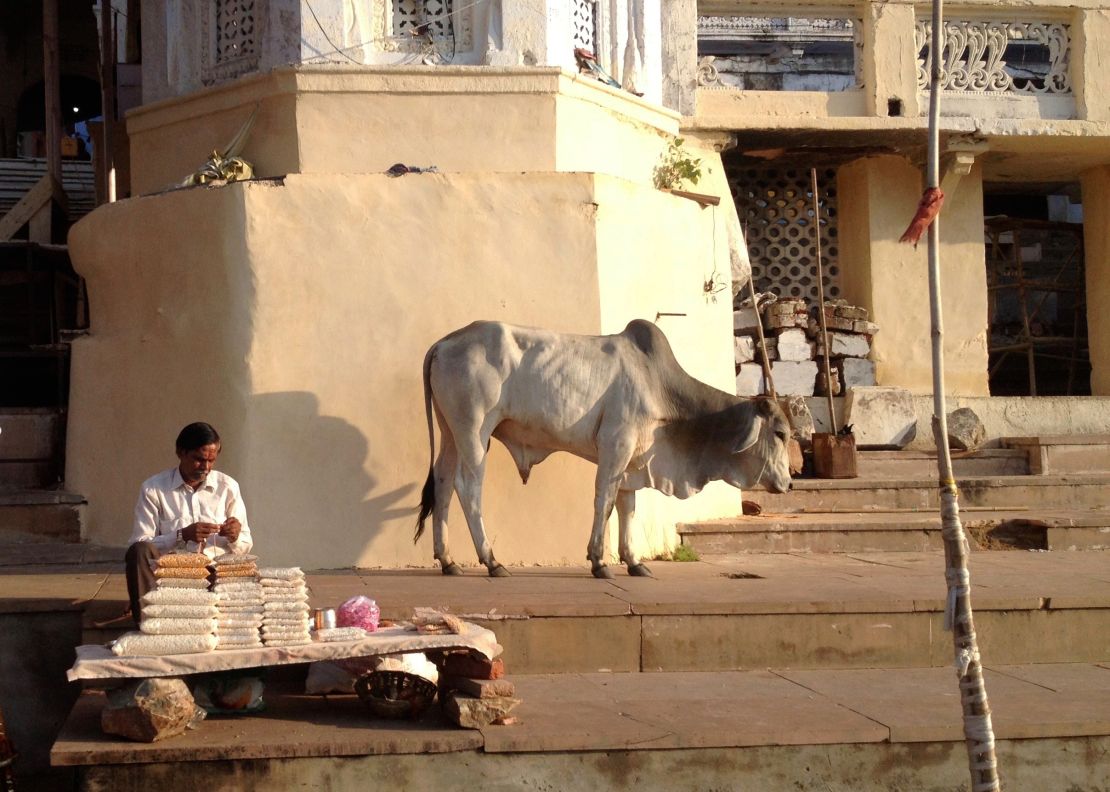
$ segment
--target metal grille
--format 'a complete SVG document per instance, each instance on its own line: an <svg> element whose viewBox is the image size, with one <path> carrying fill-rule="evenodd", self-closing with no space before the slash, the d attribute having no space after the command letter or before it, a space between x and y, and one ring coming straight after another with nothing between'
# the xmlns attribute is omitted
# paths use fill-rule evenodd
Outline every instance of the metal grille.
<svg viewBox="0 0 1110 792"><path fill-rule="evenodd" d="M596 0L573 0L572 18L573 34L573 44L575 48L583 48L595 54L596 34Z"/></svg>
<svg viewBox="0 0 1110 792"><path fill-rule="evenodd" d="M255 0L218 0L215 4L215 64L222 64L239 58L253 56L256 51L255 28Z"/></svg>
<svg viewBox="0 0 1110 792"><path fill-rule="evenodd" d="M744 232L757 291L772 291L781 297L805 297L813 307L818 303L816 244L813 231L813 203L809 169L742 168L730 169L728 179ZM817 169L820 212L820 236L825 298L840 297L838 251L836 174L834 169Z"/></svg>

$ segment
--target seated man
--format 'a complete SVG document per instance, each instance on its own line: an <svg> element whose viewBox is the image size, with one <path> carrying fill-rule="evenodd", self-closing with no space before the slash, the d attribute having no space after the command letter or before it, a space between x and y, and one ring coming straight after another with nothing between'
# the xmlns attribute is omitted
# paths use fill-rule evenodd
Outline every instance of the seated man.
<svg viewBox="0 0 1110 792"><path fill-rule="evenodd" d="M179 464L146 480L142 485L136 507L131 543L126 555L126 576L132 616L137 625L141 619L141 596L155 587L154 562L161 554L172 552L202 552L213 558L227 552L248 553L253 545L244 503L237 482L230 477L212 469L221 449L220 437L211 425L199 421L183 428L175 441Z"/></svg>

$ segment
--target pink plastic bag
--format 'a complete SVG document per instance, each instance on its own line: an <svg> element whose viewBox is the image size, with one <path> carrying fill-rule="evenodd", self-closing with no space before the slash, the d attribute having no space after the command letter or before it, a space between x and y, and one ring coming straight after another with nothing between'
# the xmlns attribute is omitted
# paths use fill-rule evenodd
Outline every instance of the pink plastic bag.
<svg viewBox="0 0 1110 792"><path fill-rule="evenodd" d="M362 595L358 595L347 600L337 609L336 618L337 627L359 627L369 632L374 632L379 626L380 613L379 608L374 600Z"/></svg>

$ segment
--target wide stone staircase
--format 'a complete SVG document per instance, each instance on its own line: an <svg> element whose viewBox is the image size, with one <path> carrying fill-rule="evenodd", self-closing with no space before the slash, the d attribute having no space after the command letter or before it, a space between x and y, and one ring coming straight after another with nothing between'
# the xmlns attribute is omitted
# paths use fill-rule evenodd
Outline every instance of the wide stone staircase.
<svg viewBox="0 0 1110 792"><path fill-rule="evenodd" d="M943 546L940 531L937 460L935 453L905 451L860 451L858 478L833 480L795 479L792 491L781 496L755 491L745 493L745 498L759 506L760 514L679 526L682 543L703 554L747 552L851 552L940 550ZM1062 550L1110 550L1110 435L1003 438L1003 447L955 456L952 463L960 494L961 520L975 546L985 549Z"/></svg>
<svg viewBox="0 0 1110 792"><path fill-rule="evenodd" d="M403 620L419 605L442 607L495 631L520 703L517 725L460 731L434 710L415 723L374 720L354 696L305 696L305 666L272 669L267 678L267 713L252 717L211 717L195 732L148 745L122 742L99 732L103 694L92 688L77 697L49 757L64 788L133 790L231 783L237 788L341 789L397 782L410 789L471 785L500 789L956 790L969 787L951 635L942 629L946 590L935 503L935 460L927 453L864 452L858 480L798 480L789 495L743 494L761 505L762 515L683 526L681 538L701 556L696 562L649 562L658 578L592 579L586 567L513 568L513 577L493 580L478 567L452 579L432 570L323 570L308 573L313 607L332 607L358 592L377 599L384 617ZM1109 438L1023 438L956 460L964 522L975 545L971 555L972 598L1005 790L1106 790L1110 772L1110 559L1106 519ZM13 566L0 576L0 599L32 610L36 603L78 609L82 642L103 642L121 628L97 623L121 608L125 595L120 571L86 563L60 567Z"/></svg>

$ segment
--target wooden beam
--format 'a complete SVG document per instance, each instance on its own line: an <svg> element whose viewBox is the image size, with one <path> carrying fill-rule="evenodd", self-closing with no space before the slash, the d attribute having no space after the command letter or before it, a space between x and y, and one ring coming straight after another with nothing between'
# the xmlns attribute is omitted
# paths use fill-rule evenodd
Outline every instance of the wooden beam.
<svg viewBox="0 0 1110 792"><path fill-rule="evenodd" d="M60 91L59 35L58 0L42 0L45 103L45 140L48 171L60 185L62 180L61 157L61 139L62 135Z"/></svg>
<svg viewBox="0 0 1110 792"><path fill-rule="evenodd" d="M9 240L25 225L33 220L44 208L48 211L52 211L52 203L58 203L63 209L66 205L66 197L59 182L48 172L17 202L7 214L0 218L0 241ZM36 233L41 236L41 225L36 222Z"/></svg>

